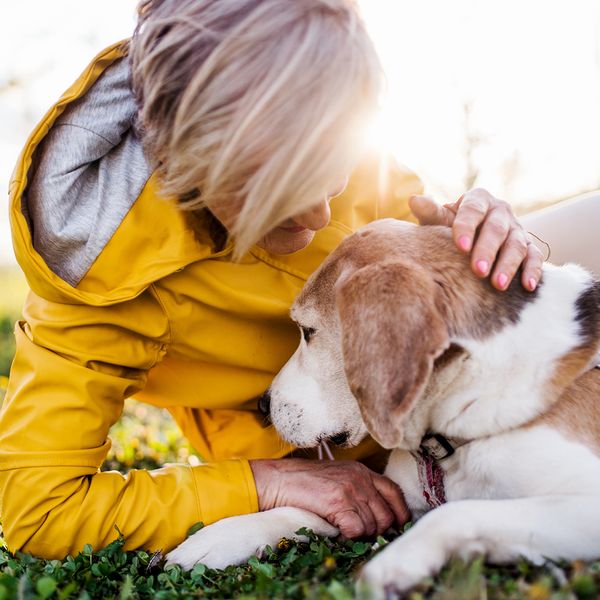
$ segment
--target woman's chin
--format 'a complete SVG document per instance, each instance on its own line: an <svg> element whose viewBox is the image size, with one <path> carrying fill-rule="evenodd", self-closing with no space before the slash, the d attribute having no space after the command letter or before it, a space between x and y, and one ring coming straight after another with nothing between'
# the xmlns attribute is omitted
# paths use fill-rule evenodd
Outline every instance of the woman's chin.
<svg viewBox="0 0 600 600"><path fill-rule="evenodd" d="M314 237L315 232L309 229L305 229L299 232L294 232L286 231L278 228L270 232L257 243L257 246L273 254L279 254L283 255L295 253L307 247Z"/></svg>

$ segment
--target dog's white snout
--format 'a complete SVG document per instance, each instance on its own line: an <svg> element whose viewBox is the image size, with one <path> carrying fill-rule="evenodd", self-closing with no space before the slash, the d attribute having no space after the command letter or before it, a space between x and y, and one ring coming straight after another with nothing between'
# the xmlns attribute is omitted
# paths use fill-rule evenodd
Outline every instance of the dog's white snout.
<svg viewBox="0 0 600 600"><path fill-rule="evenodd" d="M331 432L331 416L321 396L320 386L316 380L309 376L301 373L295 369L290 369L286 367L271 385L270 412L270 418L275 428L285 440L299 447L314 447Z"/></svg>
<svg viewBox="0 0 600 600"><path fill-rule="evenodd" d="M367 434L357 402L351 392L345 377L341 347L336 324L328 321L313 310L309 317L303 316L297 320L303 322L318 323L317 332L310 342L303 341L272 383L270 389L271 394L270 413L272 423L282 438L298 447L317 447L323 440L344 447L355 446Z"/></svg>

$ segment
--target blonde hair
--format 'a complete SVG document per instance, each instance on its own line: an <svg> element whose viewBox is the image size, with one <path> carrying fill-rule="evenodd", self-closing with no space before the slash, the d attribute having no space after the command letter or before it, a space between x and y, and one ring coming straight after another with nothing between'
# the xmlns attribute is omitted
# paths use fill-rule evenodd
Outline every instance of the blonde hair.
<svg viewBox="0 0 600 600"><path fill-rule="evenodd" d="M183 209L194 210L222 205L242 206L231 233L235 241L237 259L272 228L323 200L333 184L350 173L359 155L360 129L376 105L383 81L378 58L352 0L143 0L138 7L139 21L130 46L134 89L140 104L139 123L145 148L158 169L163 193L177 196Z"/></svg>

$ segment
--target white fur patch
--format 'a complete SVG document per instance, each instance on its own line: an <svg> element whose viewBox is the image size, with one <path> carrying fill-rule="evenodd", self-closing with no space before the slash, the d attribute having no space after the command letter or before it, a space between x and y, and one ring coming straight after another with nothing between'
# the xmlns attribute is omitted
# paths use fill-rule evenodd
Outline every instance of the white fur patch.
<svg viewBox="0 0 600 600"><path fill-rule="evenodd" d="M470 442L458 448L454 455L439 462L445 472L446 496L449 502L467 499L516 498L560 493L565 494L594 494L600 496L600 458L582 443L569 440L553 428L541 425L533 428L523 428ZM410 509L420 514L429 509L423 498L414 459L406 450L394 450L391 455L385 474L401 486Z"/></svg>
<svg viewBox="0 0 600 600"><path fill-rule="evenodd" d="M334 537L338 534L338 530L323 519L308 511L289 507L282 507L263 512L225 518L201 529L178 546L167 555L167 564L179 564L185 570L189 570L196 564L200 563L215 569L223 569L228 566L242 564L255 554L260 555L267 545L275 548L280 539L284 537L306 542L305 536L297 535L296 531L303 527L309 528L319 535Z"/></svg>
<svg viewBox="0 0 600 600"><path fill-rule="evenodd" d="M499 432L531 420L545 409L544 393L558 361L581 343L580 326L576 319L576 302L580 295L591 283L591 276L578 265L568 265L560 268L547 264L544 268L544 278L536 299L524 305L518 323L505 326L501 331L483 340L459 338L451 340L467 350L470 356L468 361L464 363L460 377L455 379L450 389L443 390L443 398L427 399L435 404L430 425L431 429L448 435L470 439Z"/></svg>
<svg viewBox="0 0 600 600"><path fill-rule="evenodd" d="M470 443L459 448L453 456L440 463L446 471L445 484L448 503L430 512L407 533L387 547L363 569L359 586L373 597L383 597L383 589L390 586L400 591L408 590L424 577L434 574L454 555L467 559L482 553L493 563L515 562L522 557L539 564L547 559L590 560L600 557L600 515L598 508L600 493L600 459L583 444L568 440L550 427L540 426L530 429L521 429ZM427 506L422 497L414 499L420 487L415 469L409 468L412 458L408 452L400 450L393 452L385 474L401 486L411 509L418 517Z"/></svg>

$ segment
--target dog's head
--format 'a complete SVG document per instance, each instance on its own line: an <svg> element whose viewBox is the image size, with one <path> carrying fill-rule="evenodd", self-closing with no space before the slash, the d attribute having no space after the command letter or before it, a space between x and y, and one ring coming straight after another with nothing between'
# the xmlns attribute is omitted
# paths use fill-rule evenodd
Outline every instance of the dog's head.
<svg viewBox="0 0 600 600"><path fill-rule="evenodd" d="M340 445L355 445L369 432L383 447L416 447L428 429L460 437L485 435L526 422L544 410L591 362L600 344L600 289L588 273L576 266L547 268L538 291L530 294L515 280L507 292L499 292L470 272L469 259L455 249L447 227L419 227L392 219L375 222L346 239L313 275L292 307L291 315L302 331L301 344L270 387L270 410L273 423L283 437L298 447L311 447L328 438Z"/></svg>

